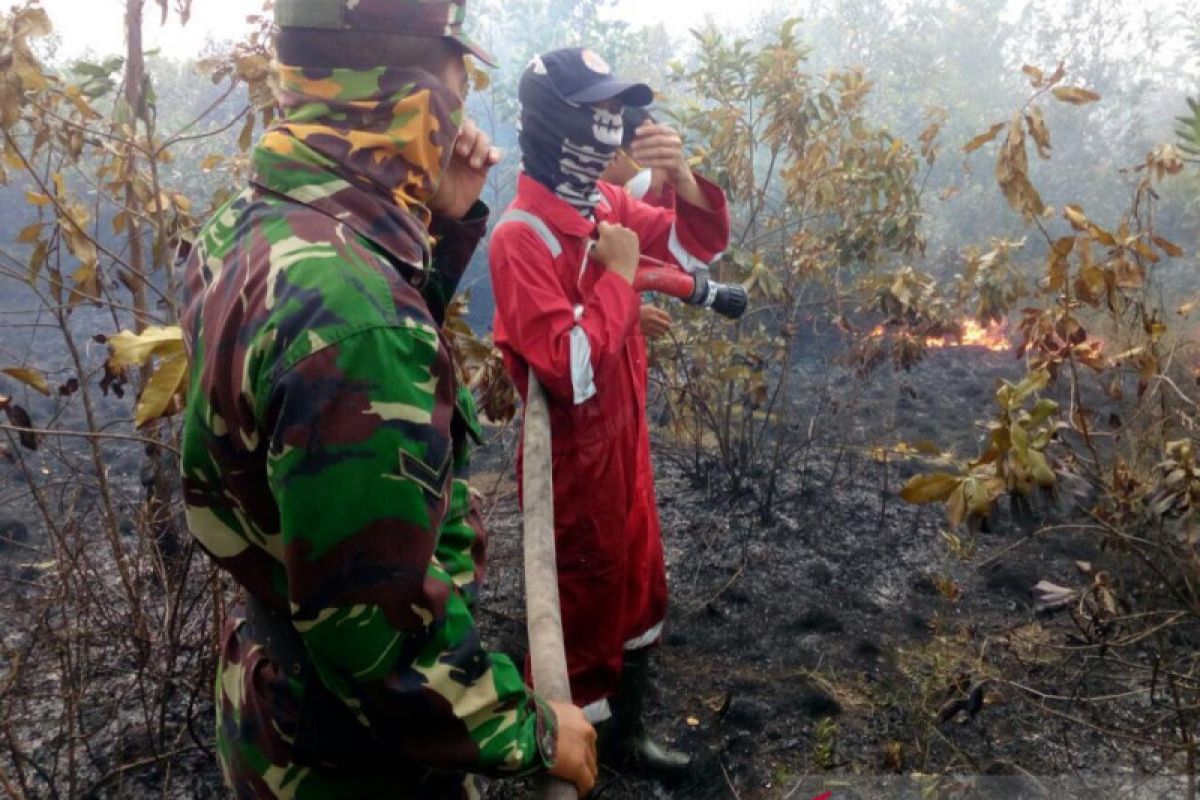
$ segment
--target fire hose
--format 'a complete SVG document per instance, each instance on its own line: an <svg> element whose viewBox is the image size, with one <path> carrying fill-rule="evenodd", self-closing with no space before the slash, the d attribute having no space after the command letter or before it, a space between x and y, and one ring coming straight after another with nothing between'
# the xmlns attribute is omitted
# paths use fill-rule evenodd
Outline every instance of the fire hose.
<svg viewBox="0 0 1200 800"><path fill-rule="evenodd" d="M701 273L691 274L670 267L658 260L643 256L641 262L644 266L639 267L633 283L634 290L640 292L653 292L680 298L690 305L708 308L730 319L739 319L747 308L747 293L740 284L724 284L711 281Z"/></svg>
<svg viewBox="0 0 1200 800"><path fill-rule="evenodd" d="M547 398L531 367L529 374L523 437L523 519L527 625L533 683L540 695L548 700L570 703L571 696L562 627L557 574L553 499L551 438ZM578 795L573 784L547 775L538 787L538 797L544 800L576 800Z"/></svg>

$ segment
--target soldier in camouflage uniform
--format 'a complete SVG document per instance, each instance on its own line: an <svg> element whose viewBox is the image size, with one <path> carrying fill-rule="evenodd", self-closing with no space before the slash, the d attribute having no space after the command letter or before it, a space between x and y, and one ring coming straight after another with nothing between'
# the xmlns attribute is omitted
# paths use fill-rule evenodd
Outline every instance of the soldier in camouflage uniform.
<svg viewBox="0 0 1200 800"><path fill-rule="evenodd" d="M488 58L461 35L463 0L277 0L278 85L283 117L254 150L252 185L218 212L201 233L188 265L184 330L193 361L182 452L188 525L199 542L244 590L244 600L232 606L223 635L216 691L218 753L226 779L238 798L453 798L478 796L482 776L520 776L547 769L588 791L595 778L594 732L575 706L544 702L531 692L509 658L483 647L472 614L484 561L484 538L466 480L469 443L480 436L472 397L457 381L449 347L439 328L448 302L484 230L489 211L478 199L487 171L499 157L485 136L461 117L466 78L463 51Z"/></svg>

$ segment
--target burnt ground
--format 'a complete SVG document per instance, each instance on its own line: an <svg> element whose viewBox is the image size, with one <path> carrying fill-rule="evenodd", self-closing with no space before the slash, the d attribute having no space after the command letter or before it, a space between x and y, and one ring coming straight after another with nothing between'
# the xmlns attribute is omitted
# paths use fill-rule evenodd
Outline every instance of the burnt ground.
<svg viewBox="0 0 1200 800"><path fill-rule="evenodd" d="M676 445L656 434L657 482L673 605L658 658L650 724L658 735L697 755L691 777L671 785L645 779L624 768L605 769L597 796L609 798L808 798L832 789L835 797L884 797L880 779L899 772L910 777L886 790L886 797L958 795L917 795L923 772L1018 777L998 780L1000 796L1074 796L1033 776L1059 776L1081 770L1135 769L1124 747L1041 715L1011 691L988 684L982 713L933 724L944 703L968 695L986 673L979 654L989 646L1035 663L1054 636L1035 613L1031 589L1041 578L1071 584L1076 561L1102 559L1096 543L1067 534L1028 537L1030 528L999 519L991 532L948 542L942 509L907 506L897 494L905 479L929 464L881 458L870 447L924 438L973 454L976 420L987 415L996 382L1021 372L1010 356L964 347L935 352L912 372L882 375L866 386L831 369L833 394L844 399L825 439L843 444L818 446L790 463L773 517L764 522L751 495L732 496L711 479L700 486L683 471ZM482 454L495 501L489 517L492 540L484 623L496 645L520 658L524 655L519 514L505 444ZM498 797L528 796L524 786L501 788Z"/></svg>
<svg viewBox="0 0 1200 800"><path fill-rule="evenodd" d="M1008 776L1020 781L1081 771L1159 772L1156 760L1140 763L1128 747L1040 713L1011 686L982 680L994 675L997 659L1016 659L1025 670L1040 670L1046 649L1068 633L1066 623L1037 617L1030 590L1041 578L1071 584L1077 559L1104 563L1096 543L1068 534L1028 535L1033 528L1002 519L974 537L947 540L942 510L903 504L897 493L906 478L931 465L873 452L875 447L928 438L961 454L973 454L979 431L973 423L988 414L995 383L1022 371L1011 356L965 348L937 351L909 373L880 373L867 382L817 358L800 366L802 390L794 411L799 428L814 431L814 440L787 462L773 514L767 519L758 511L754 486L734 494L711 473L702 482L687 473L688 452L659 431L655 444L658 488L673 605L657 663L657 688L651 698L650 721L653 731L698 756L690 778L670 785L639 777L626 769L606 769L596 796L608 798L809 798L829 789L836 798L885 796L878 784L845 788L856 780L905 775L886 797L917 796L933 773ZM489 643L521 660L525 649L520 531L511 460L515 432L498 429L477 456L476 486L486 494L492 553L480 621ZM192 750L175 764L171 797L221 797L215 766ZM93 796L148 797L160 794L158 780L131 769L125 788ZM945 702L974 695L984 703L981 712L934 724ZM20 551L0 549L10 577L39 540L32 524ZM492 797L531 797L528 783L496 785ZM189 719L208 720L211 708L189 708ZM28 510L10 504L0 517L25 517ZM1075 796L1057 791L992 796ZM17 476L10 470L4 473L10 491Z"/></svg>

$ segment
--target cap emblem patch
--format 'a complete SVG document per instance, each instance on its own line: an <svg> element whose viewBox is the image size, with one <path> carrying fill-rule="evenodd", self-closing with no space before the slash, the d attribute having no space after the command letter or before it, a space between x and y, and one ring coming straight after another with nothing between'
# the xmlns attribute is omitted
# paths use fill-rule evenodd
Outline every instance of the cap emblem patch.
<svg viewBox="0 0 1200 800"><path fill-rule="evenodd" d="M602 75L611 75L611 68L603 58L591 50L584 49L581 54L584 64L593 72Z"/></svg>

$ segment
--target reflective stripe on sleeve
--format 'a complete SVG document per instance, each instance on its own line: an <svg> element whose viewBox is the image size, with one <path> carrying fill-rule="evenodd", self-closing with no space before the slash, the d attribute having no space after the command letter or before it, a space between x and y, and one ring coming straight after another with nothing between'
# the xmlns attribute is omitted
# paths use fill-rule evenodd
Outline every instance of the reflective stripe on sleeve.
<svg viewBox="0 0 1200 800"><path fill-rule="evenodd" d="M682 268L689 273L693 274L708 267L708 262L694 256L684 248L678 236L677 224L672 224L668 245L669 251Z"/></svg>
<svg viewBox="0 0 1200 800"><path fill-rule="evenodd" d="M581 325L575 324L570 333L570 348L571 374L574 404L579 405L592 398L597 392L594 382L594 374L591 362L591 353L590 340ZM577 323L583 318L584 306L576 306L574 310L575 319Z"/></svg>

